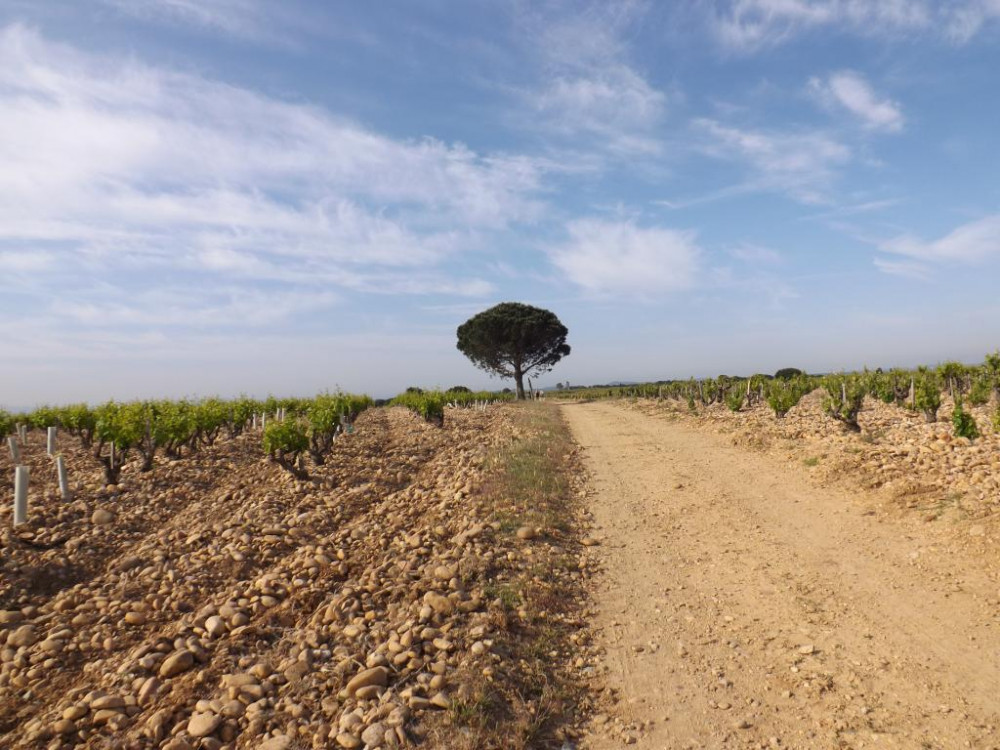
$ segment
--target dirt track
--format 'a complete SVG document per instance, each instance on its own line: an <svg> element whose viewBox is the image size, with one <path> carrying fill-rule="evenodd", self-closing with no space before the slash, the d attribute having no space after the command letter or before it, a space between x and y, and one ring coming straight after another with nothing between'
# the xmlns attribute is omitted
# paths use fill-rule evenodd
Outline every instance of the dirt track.
<svg viewBox="0 0 1000 750"><path fill-rule="evenodd" d="M619 690L621 700L605 722L600 719L584 747L615 748L632 739L639 748L740 747L835 748L1000 748L1000 588L995 567L961 549L943 549L918 522L881 522L867 512L871 500L862 494L816 486L803 469L728 445L723 438L606 403L565 405L563 410L592 478L589 504L600 545L591 549L604 568L595 591L597 642L605 650L606 684Z"/></svg>

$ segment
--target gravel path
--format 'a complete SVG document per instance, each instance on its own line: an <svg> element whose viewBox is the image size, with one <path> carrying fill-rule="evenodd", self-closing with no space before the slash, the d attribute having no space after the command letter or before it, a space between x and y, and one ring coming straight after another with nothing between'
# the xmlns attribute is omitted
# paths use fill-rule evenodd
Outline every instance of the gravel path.
<svg viewBox="0 0 1000 750"><path fill-rule="evenodd" d="M594 588L596 642L603 649L606 685L618 691L618 704L596 720L584 747L686 748L691 747L809 747L1000 748L1000 590L995 555L983 560L962 548L946 549L917 522L881 521L870 514L870 497L816 486L803 469L731 446L722 438L605 402L562 406L591 477L590 508L600 545L590 548L604 569Z"/></svg>

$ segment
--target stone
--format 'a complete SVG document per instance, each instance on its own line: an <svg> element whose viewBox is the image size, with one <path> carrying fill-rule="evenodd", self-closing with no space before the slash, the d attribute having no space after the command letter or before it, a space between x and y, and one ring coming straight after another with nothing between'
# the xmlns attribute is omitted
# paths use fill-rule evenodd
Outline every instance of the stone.
<svg viewBox="0 0 1000 750"><path fill-rule="evenodd" d="M451 702L447 694L442 691L434 695L430 700L431 705L439 708L446 709L450 708Z"/></svg>
<svg viewBox="0 0 1000 750"><path fill-rule="evenodd" d="M136 611L130 611L126 613L124 618L126 623L132 625L140 625L145 624L147 618L144 613Z"/></svg>
<svg viewBox="0 0 1000 750"><path fill-rule="evenodd" d="M180 650L167 657L162 664L159 670L159 676L166 678L170 678L180 674L191 668L194 664L194 655L191 651L185 650Z"/></svg>
<svg viewBox="0 0 1000 750"><path fill-rule="evenodd" d="M112 719L119 717L124 715L120 711L112 709L102 709L93 713L92 722L96 725L102 725L107 723Z"/></svg>
<svg viewBox="0 0 1000 750"><path fill-rule="evenodd" d="M377 722L365 728L361 735L361 739L368 748L378 748L383 746L385 738L386 727L382 724Z"/></svg>
<svg viewBox="0 0 1000 750"><path fill-rule="evenodd" d="M17 610L0 610L0 625L7 625L16 623L23 620L23 614Z"/></svg>
<svg viewBox="0 0 1000 750"><path fill-rule="evenodd" d="M106 695L97 698L91 702L90 706L91 710L96 711L104 709L123 709L125 706L125 701L121 696L115 695Z"/></svg>
<svg viewBox="0 0 1000 750"><path fill-rule="evenodd" d="M214 615L206 619L205 624L205 629L211 637L216 638L224 634L227 630L225 622L221 616Z"/></svg>
<svg viewBox="0 0 1000 750"><path fill-rule="evenodd" d="M373 668L364 670L353 677L347 684L345 688L349 696L354 696L358 689L371 686L385 687L388 683L389 671L385 667L379 666Z"/></svg>
<svg viewBox="0 0 1000 750"><path fill-rule="evenodd" d="M258 746L257 750L289 750L292 745L292 737L285 735L277 735L266 740Z"/></svg>
<svg viewBox="0 0 1000 750"><path fill-rule="evenodd" d="M214 732L222 722L222 717L213 713L207 712L195 713L190 717L187 727L187 731L192 736L198 738L206 737Z"/></svg>
<svg viewBox="0 0 1000 750"><path fill-rule="evenodd" d="M62 712L62 718L67 720L74 721L81 718L87 714L88 710L83 706L75 705L67 708Z"/></svg>
<svg viewBox="0 0 1000 750"><path fill-rule="evenodd" d="M155 676L151 676L142 683L137 695L137 701L140 706L145 706L152 702L155 698L161 684Z"/></svg>
<svg viewBox="0 0 1000 750"><path fill-rule="evenodd" d="M6 644L14 648L29 647L35 644L39 640L34 626L30 624L26 624L13 631L7 639Z"/></svg>
<svg viewBox="0 0 1000 750"><path fill-rule="evenodd" d="M339 746L348 750L354 750L363 746L363 741L356 735L346 732L341 732L336 735L335 740Z"/></svg>
<svg viewBox="0 0 1000 750"><path fill-rule="evenodd" d="M76 723L72 720L63 718L55 723L52 728L56 734L61 735L74 734L78 729Z"/></svg>
<svg viewBox="0 0 1000 750"><path fill-rule="evenodd" d="M425 594L423 599L424 603L429 606L435 613L443 615L450 615L454 610L454 605L448 598L436 592L430 591Z"/></svg>
<svg viewBox="0 0 1000 750"><path fill-rule="evenodd" d="M442 565L436 567L434 571L434 577L442 581L449 581L457 575L452 568Z"/></svg>
<svg viewBox="0 0 1000 750"><path fill-rule="evenodd" d="M116 517L115 513L110 510L103 508L98 508L93 513L91 517L91 522L96 525L106 525L112 523Z"/></svg>
<svg viewBox="0 0 1000 750"><path fill-rule="evenodd" d="M528 526L523 526L517 529L516 534L517 538L524 540L531 540L536 537L536 533L534 529Z"/></svg>

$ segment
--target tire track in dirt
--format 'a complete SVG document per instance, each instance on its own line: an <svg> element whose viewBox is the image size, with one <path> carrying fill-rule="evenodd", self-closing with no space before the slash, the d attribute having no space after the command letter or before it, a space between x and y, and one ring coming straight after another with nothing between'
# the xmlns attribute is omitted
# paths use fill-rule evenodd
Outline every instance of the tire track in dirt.
<svg viewBox="0 0 1000 750"><path fill-rule="evenodd" d="M597 643L605 650L606 683L620 692L617 719L598 720L583 746L590 748L620 747L624 741L645 748L734 747L833 748L837 747L1000 748L1000 594L995 563L957 551L934 555L934 576L914 561L935 542L920 538L920 529L881 523L865 515L864 496L814 486L806 475L764 456L734 448L721 438L605 403L564 405L563 413L583 451L592 489L589 505L601 545L593 549L603 569L595 591ZM945 587L937 582L954 574L962 585Z"/></svg>

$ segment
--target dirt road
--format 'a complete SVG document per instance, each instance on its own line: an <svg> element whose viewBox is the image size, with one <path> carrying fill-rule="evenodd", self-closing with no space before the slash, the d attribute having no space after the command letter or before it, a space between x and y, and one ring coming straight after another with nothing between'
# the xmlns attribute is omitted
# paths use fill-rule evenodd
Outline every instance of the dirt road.
<svg viewBox="0 0 1000 750"><path fill-rule="evenodd" d="M646 416L610 403L564 405L563 413L583 450L593 492L588 501L600 545L592 548L604 569L595 592L597 640L605 651L606 683L620 691L620 703L592 732L583 746L598 749L632 744L640 748L786 747L791 748L1000 748L1000 582L985 561L934 545L920 525L880 521L866 512L871 498L816 486L802 467L791 467L664 418Z"/></svg>

